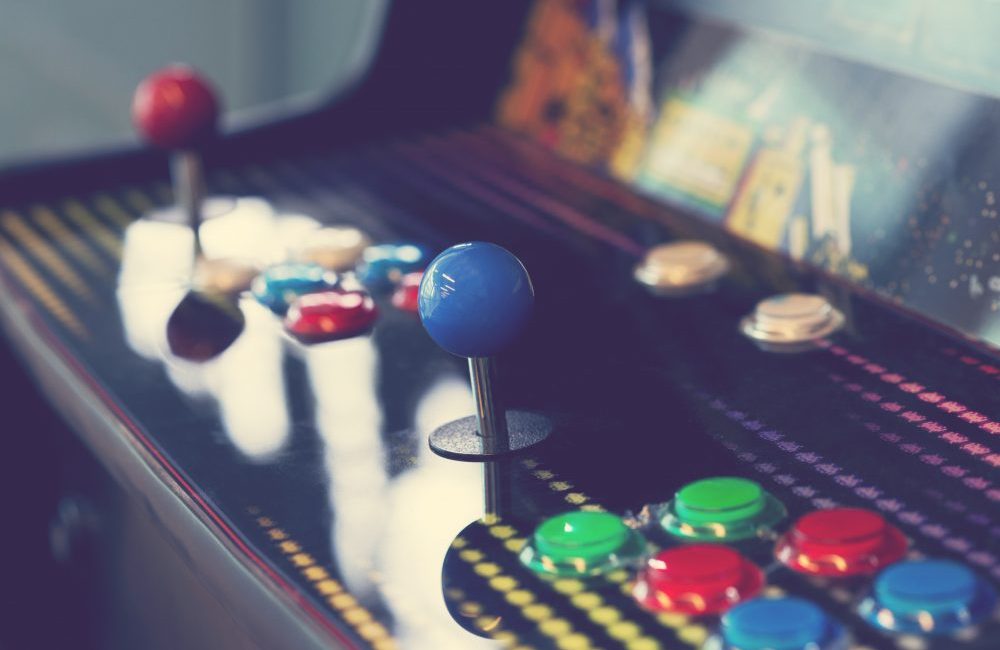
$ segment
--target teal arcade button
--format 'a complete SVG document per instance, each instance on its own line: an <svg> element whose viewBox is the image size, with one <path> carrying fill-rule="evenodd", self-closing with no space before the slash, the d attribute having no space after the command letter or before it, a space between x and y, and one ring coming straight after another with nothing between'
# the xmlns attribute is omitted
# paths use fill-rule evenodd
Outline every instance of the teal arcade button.
<svg viewBox="0 0 1000 650"><path fill-rule="evenodd" d="M255 278L252 284L251 291L258 302L278 315L284 315L293 301L303 295L325 291L337 286L337 276L317 264L303 263L281 263L268 268Z"/></svg>

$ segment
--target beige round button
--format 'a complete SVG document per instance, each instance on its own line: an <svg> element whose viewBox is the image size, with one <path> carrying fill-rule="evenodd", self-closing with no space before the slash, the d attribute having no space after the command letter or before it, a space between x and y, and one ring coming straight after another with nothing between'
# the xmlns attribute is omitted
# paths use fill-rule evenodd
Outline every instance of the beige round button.
<svg viewBox="0 0 1000 650"><path fill-rule="evenodd" d="M196 262L192 282L192 288L202 292L224 294L236 294L248 289L259 271L254 265L246 261L232 258L221 258L213 259L199 258Z"/></svg>
<svg viewBox="0 0 1000 650"><path fill-rule="evenodd" d="M371 245L371 239L361 230L350 226L323 227L309 232L291 254L298 261L316 263L330 270L341 271L353 268L360 259L365 248Z"/></svg>
<svg viewBox="0 0 1000 650"><path fill-rule="evenodd" d="M728 261L715 247L705 242L689 240L683 240L657 246L649 250L634 272L635 279L657 295L684 295L709 289L728 269Z"/></svg>
<svg viewBox="0 0 1000 650"><path fill-rule="evenodd" d="M740 326L743 333L768 349L779 351L794 351L811 347L813 343L831 334L843 326L844 316L822 296L814 294L796 293L789 293L768 298L758 303L753 313L742 320Z"/></svg>

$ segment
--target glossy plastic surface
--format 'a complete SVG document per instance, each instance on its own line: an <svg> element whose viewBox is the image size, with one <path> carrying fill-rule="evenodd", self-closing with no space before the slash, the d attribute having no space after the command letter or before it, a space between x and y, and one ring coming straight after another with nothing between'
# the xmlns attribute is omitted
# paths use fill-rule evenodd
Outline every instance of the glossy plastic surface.
<svg viewBox="0 0 1000 650"><path fill-rule="evenodd" d="M422 278L422 273L409 273L403 277L392 296L392 302L393 306L400 310L413 313L417 313L419 308L419 289Z"/></svg>
<svg viewBox="0 0 1000 650"><path fill-rule="evenodd" d="M302 295L324 291L337 285L337 277L318 264L306 263L283 263L266 268L253 282L251 289L256 300L275 313L281 315L285 314L292 302Z"/></svg>
<svg viewBox="0 0 1000 650"><path fill-rule="evenodd" d="M670 534L679 537L706 541L719 540L736 541L765 534L787 514L784 506L754 481L738 477L712 477L693 482L681 488L672 500L663 507L660 517L661 526Z"/></svg>
<svg viewBox="0 0 1000 650"><path fill-rule="evenodd" d="M521 561L534 571L562 575L594 576L633 562L644 551L645 541L640 534L629 529L617 515L604 512L577 511L564 513L550 518L539 524L530 540L521 551Z"/></svg>
<svg viewBox="0 0 1000 650"><path fill-rule="evenodd" d="M842 635L841 627L816 605L800 598L787 597L783 598L763 598L755 599L734 608L722 618L721 632L727 648L743 650L805 650L813 648L820 650L830 650Z"/></svg>
<svg viewBox="0 0 1000 650"><path fill-rule="evenodd" d="M662 551L649 559L639 575L633 592L637 600L650 610L700 615L721 613L740 602L753 598L760 592L764 583L763 571L736 551L726 546L710 544L694 544Z"/></svg>
<svg viewBox="0 0 1000 650"><path fill-rule="evenodd" d="M809 513L799 519L777 544L776 555L784 564L800 572L819 575L842 576L874 573L884 567L901 559L906 554L907 542L902 533L876 512L852 508L837 508Z"/></svg>
<svg viewBox="0 0 1000 650"><path fill-rule="evenodd" d="M406 274L422 271L430 259L430 255L425 247L411 242L398 242L373 245L364 250L357 271L359 279L372 291L390 291Z"/></svg>
<svg viewBox="0 0 1000 650"><path fill-rule="evenodd" d="M216 94L207 80L187 66L173 65L160 70L147 77L138 87L134 95L132 108L134 124L145 139L155 146L165 149L192 149L202 145L215 134L220 110Z"/></svg>
<svg viewBox="0 0 1000 650"><path fill-rule="evenodd" d="M525 266L510 252L492 243L470 242L451 247L434 259L425 271L420 288L419 309L422 322L430 335L441 347L455 355L466 357L486 357L495 355L510 345L521 333L533 312L534 290Z"/></svg>
<svg viewBox="0 0 1000 650"><path fill-rule="evenodd" d="M899 563L883 571L876 579L870 596L860 604L859 610L873 625L890 631L934 635L949 634L981 623L995 611L997 604L997 591L966 566L949 560L929 559Z"/></svg>
<svg viewBox="0 0 1000 650"><path fill-rule="evenodd" d="M293 302L285 317L285 326L289 333L303 341L313 343L337 340L354 336L370 331L377 319L377 309L370 295L362 291L327 290L321 292L302 295Z"/></svg>

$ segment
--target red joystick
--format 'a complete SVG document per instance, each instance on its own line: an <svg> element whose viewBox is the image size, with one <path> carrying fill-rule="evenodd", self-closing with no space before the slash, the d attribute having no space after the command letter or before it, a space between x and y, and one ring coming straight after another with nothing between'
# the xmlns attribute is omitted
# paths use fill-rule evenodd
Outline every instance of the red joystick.
<svg viewBox="0 0 1000 650"><path fill-rule="evenodd" d="M733 606L758 594L764 586L763 571L736 551L725 546L712 544L695 544L665 550L648 560L644 569L640 572L633 590L633 595L640 604L653 611L702 615L722 613Z"/></svg>
<svg viewBox="0 0 1000 650"><path fill-rule="evenodd" d="M136 127L149 142L158 147L169 150L184 150L196 148L215 135L218 121L219 105L214 91L208 82L186 65L171 65L152 74L138 86L133 99L133 120Z"/></svg>
<svg viewBox="0 0 1000 650"><path fill-rule="evenodd" d="M800 518L778 542L775 551L776 557L785 565L799 572L813 575L834 576L867 575L903 558L907 549L907 540L899 530L886 522L882 516L869 510L849 508L838 508L812 512Z"/></svg>
<svg viewBox="0 0 1000 650"><path fill-rule="evenodd" d="M209 84L190 68L182 65L171 65L149 76L137 88L133 101L133 119L136 126L149 142L171 152L171 173L174 195L184 220L193 231L196 259L202 259L199 234L205 191L204 172L199 147L216 134L219 106L214 93Z"/></svg>

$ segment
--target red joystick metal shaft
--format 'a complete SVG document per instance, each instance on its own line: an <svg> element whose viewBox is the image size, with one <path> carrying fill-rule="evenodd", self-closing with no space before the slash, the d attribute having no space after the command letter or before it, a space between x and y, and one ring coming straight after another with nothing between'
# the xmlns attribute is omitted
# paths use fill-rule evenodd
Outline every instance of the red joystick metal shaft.
<svg viewBox="0 0 1000 650"><path fill-rule="evenodd" d="M196 256L200 258L201 250L199 235L202 206L205 194L204 172L199 148L216 134L219 114L219 105L214 91L208 82L189 67L182 65L172 65L153 73L138 86L133 99L133 122L147 142L171 152L171 171L175 199L193 232Z"/></svg>

